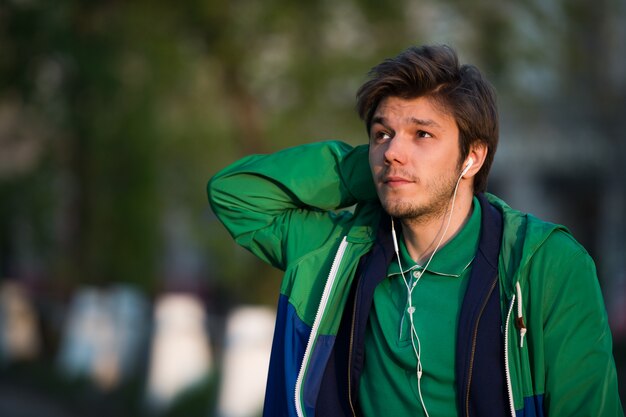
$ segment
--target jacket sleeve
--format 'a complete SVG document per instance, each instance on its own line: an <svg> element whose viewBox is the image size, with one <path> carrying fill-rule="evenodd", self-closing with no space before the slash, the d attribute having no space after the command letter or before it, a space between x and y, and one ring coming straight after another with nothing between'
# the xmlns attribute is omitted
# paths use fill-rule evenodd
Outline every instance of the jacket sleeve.
<svg viewBox="0 0 626 417"><path fill-rule="evenodd" d="M223 169L210 180L207 189L210 204L215 214L237 242L263 260L283 270L296 258L316 248L350 217L348 210L338 214L337 209L349 207L359 202L375 199L376 195L369 167L367 144L355 147L336 141L309 144L286 149L273 154L248 156Z"/></svg>
<svg viewBox="0 0 626 417"><path fill-rule="evenodd" d="M612 339L605 307L593 261L586 251L569 234L559 231L551 235L546 243L536 256L536 262L547 266L544 285L545 294L542 301L543 321L545 386L544 405L547 416L568 416L577 415L600 416L623 416L617 386L617 376L612 350ZM555 261L554 253L562 254Z"/></svg>

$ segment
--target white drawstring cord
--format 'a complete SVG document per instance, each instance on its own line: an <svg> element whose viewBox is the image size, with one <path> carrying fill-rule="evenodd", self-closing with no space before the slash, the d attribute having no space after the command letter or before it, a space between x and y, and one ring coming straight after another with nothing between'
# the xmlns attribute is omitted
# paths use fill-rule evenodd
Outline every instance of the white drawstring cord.
<svg viewBox="0 0 626 417"><path fill-rule="evenodd" d="M520 334L520 347L523 348L524 340L525 334L526 336L527 329L524 323L523 317L522 304L522 296L521 287L519 281L516 283L517 305L517 311L516 326L518 327Z"/></svg>

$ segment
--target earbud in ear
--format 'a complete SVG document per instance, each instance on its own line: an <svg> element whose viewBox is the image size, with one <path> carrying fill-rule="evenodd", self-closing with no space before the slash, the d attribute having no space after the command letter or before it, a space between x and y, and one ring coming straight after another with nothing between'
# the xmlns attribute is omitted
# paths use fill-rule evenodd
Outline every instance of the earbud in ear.
<svg viewBox="0 0 626 417"><path fill-rule="evenodd" d="M469 170L472 167L473 163L474 162L472 157L470 157L460 176L463 177Z"/></svg>

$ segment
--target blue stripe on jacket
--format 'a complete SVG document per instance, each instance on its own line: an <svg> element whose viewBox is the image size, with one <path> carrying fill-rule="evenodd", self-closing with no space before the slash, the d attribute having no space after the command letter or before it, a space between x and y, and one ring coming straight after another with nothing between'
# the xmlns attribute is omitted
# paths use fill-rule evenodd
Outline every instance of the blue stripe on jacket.
<svg viewBox="0 0 626 417"><path fill-rule="evenodd" d="M333 348L336 336L324 335L318 337L310 359L310 365L307 371L306 379L303 386L304 390L303 392L304 404L307 416L314 416L318 395L328 360Z"/></svg>
<svg viewBox="0 0 626 417"><path fill-rule="evenodd" d="M278 303L276 323L272 346L263 416L268 417L296 417L295 400L295 385L311 330L297 315L295 308L288 301L288 297L281 293Z"/></svg>
<svg viewBox="0 0 626 417"><path fill-rule="evenodd" d="M524 400L524 408L520 410L516 410L516 417L544 417L544 410L543 405L544 395L535 395L537 396L525 397Z"/></svg>

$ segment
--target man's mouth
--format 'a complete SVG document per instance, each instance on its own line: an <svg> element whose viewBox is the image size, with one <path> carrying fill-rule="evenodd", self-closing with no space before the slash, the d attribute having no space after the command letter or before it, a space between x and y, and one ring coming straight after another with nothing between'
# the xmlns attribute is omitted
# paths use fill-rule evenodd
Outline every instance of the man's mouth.
<svg viewBox="0 0 626 417"><path fill-rule="evenodd" d="M399 176L387 176L383 178L383 183L386 185L394 187L395 186L400 186L412 183L413 181L405 177Z"/></svg>

